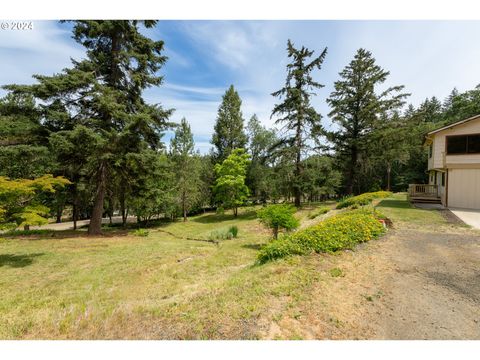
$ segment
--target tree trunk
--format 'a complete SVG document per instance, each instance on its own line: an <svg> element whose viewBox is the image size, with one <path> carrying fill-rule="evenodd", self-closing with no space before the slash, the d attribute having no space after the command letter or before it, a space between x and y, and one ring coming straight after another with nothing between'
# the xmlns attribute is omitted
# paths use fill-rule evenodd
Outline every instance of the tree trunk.
<svg viewBox="0 0 480 360"><path fill-rule="evenodd" d="M101 234L102 219L103 215L104 201L106 189L106 169L105 164L102 163L100 166L98 175L97 180L97 187L93 209L88 230L88 235L96 235Z"/></svg>
<svg viewBox="0 0 480 360"><path fill-rule="evenodd" d="M73 209L73 230L76 230L77 228L78 210L76 202L76 200L74 200Z"/></svg>
<svg viewBox="0 0 480 360"><path fill-rule="evenodd" d="M24 225L24 231L29 231L30 229L30 225Z"/></svg>
<svg viewBox="0 0 480 360"><path fill-rule="evenodd" d="M73 206L72 210L73 230L77 230L78 211L78 205L77 192L76 185L74 185L73 192Z"/></svg>
<svg viewBox="0 0 480 360"><path fill-rule="evenodd" d="M187 217L186 200L186 195L185 191L183 191L182 198L183 217L183 221L185 222L187 221Z"/></svg>
<svg viewBox="0 0 480 360"><path fill-rule="evenodd" d="M238 208L236 207L234 207L234 216L237 217L238 213Z"/></svg>
<svg viewBox="0 0 480 360"><path fill-rule="evenodd" d="M347 179L347 194L350 195L354 193L354 189L355 169L357 161L357 157L358 155L356 146L352 146L351 151L351 155L348 174Z"/></svg>
<svg viewBox="0 0 480 360"><path fill-rule="evenodd" d="M391 165L389 162L387 165L387 191L391 191Z"/></svg>
<svg viewBox="0 0 480 360"><path fill-rule="evenodd" d="M278 231L279 231L278 227L274 227L273 230L274 239L278 239Z"/></svg>
<svg viewBox="0 0 480 360"><path fill-rule="evenodd" d="M301 165L301 126L300 121L297 126L296 141L297 150L296 148L295 174L295 179L293 188L294 192L294 203L297 208L301 206L301 194L300 181L301 181L300 177L302 172Z"/></svg>
<svg viewBox="0 0 480 360"><path fill-rule="evenodd" d="M126 214L125 201L125 189L122 187L120 191L119 202L121 212L122 220L122 226L125 227L127 218Z"/></svg>

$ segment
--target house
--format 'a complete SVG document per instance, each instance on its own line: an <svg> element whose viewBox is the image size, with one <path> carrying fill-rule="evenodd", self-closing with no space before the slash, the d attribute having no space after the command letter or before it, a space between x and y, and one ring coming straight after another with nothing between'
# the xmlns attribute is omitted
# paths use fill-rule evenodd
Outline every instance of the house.
<svg viewBox="0 0 480 360"><path fill-rule="evenodd" d="M472 209L480 209L480 114L432 131L426 135L424 145L428 147L428 162L429 184L412 184L409 188L409 196L412 201L439 202L446 207Z"/></svg>

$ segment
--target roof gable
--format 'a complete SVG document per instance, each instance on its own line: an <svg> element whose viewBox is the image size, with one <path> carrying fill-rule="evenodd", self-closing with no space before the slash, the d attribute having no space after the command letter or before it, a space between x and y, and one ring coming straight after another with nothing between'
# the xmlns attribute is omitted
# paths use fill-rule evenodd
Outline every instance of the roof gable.
<svg viewBox="0 0 480 360"><path fill-rule="evenodd" d="M468 122L475 120L480 120L480 114L474 116L451 124L431 131L427 133L427 137L428 135L432 135L442 131L445 130L452 128L459 125L462 125Z"/></svg>

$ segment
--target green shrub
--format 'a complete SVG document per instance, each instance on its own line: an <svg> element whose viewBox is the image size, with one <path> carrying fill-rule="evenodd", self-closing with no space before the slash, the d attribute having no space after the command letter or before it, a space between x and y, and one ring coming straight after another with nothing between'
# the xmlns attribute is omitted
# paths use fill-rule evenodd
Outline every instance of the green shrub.
<svg viewBox="0 0 480 360"><path fill-rule="evenodd" d="M238 234L238 227L235 225L234 225L230 227L228 231L232 234L233 238L237 238Z"/></svg>
<svg viewBox="0 0 480 360"><path fill-rule="evenodd" d="M322 253L330 253L344 249L351 249L359 243L368 241L382 234L385 230L383 226L377 218L374 211L370 211L366 209L359 209L336 215L329 218L315 225L295 233L273 241L262 248L259 253L257 258L259 263L264 263L271 260L291 255L306 254L313 252Z"/></svg>
<svg viewBox="0 0 480 360"><path fill-rule="evenodd" d="M343 198L337 205L335 208L340 209L348 207L357 208L360 206L368 205L375 199L388 197L392 195L392 192L382 191L378 191L376 192L372 192L366 193L356 196Z"/></svg>
<svg viewBox="0 0 480 360"><path fill-rule="evenodd" d="M262 248L259 253L257 258L257 262L261 264L277 259L293 255L306 255L312 252L312 250L304 247L300 244L292 240L286 236L283 237L273 241Z"/></svg>
<svg viewBox="0 0 480 360"><path fill-rule="evenodd" d="M146 237L149 235L149 231L145 229L140 228L138 229L137 229L133 231L133 235L137 236Z"/></svg>
<svg viewBox="0 0 480 360"><path fill-rule="evenodd" d="M280 229L284 229L288 231L295 229L299 226L299 221L294 216L296 209L294 206L286 204L279 204L275 205L270 205L263 208L257 211L257 215L262 223L268 227L272 230L273 236L276 240L278 237L278 233Z"/></svg>
<svg viewBox="0 0 480 360"><path fill-rule="evenodd" d="M330 209L327 207L322 207L310 213L308 216L309 219L314 219L319 216L327 213Z"/></svg>

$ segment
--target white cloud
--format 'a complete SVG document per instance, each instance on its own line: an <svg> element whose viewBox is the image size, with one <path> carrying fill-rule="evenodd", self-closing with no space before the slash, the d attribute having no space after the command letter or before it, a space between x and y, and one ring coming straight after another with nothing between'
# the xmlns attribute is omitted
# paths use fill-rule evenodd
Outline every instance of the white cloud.
<svg viewBox="0 0 480 360"><path fill-rule="evenodd" d="M48 21L35 21L33 30L8 30L0 31L0 62L2 65L2 70L0 74L0 84L19 83L30 83L34 81L31 77L34 74L50 75L60 71L71 64L70 58L79 59L83 57L85 53L70 37L70 32L59 27L56 22Z"/></svg>
<svg viewBox="0 0 480 360"><path fill-rule="evenodd" d="M164 88L170 90L186 93L192 93L204 95L209 96L207 95L211 95L222 96L225 91L225 89L221 88L203 87L187 86L177 84L169 83L168 82L164 84Z"/></svg>

